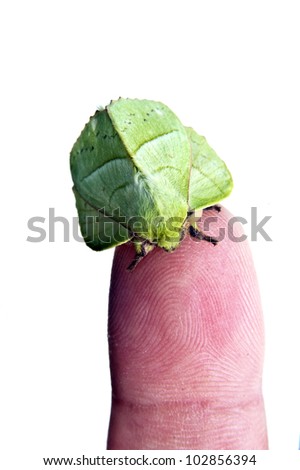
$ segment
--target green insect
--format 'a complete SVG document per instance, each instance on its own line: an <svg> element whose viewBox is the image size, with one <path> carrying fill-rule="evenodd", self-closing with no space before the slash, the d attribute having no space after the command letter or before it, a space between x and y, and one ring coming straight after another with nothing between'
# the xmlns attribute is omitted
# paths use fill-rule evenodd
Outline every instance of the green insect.
<svg viewBox="0 0 300 470"><path fill-rule="evenodd" d="M217 203L230 194L232 187L232 178L225 164L207 143L205 138L197 134L193 129L184 127L174 113L162 103L148 100L120 99L111 103L104 109L98 110L85 126L71 151L71 170L81 231L87 245L94 250L99 251L131 241L135 244L136 256L128 269L133 269L138 262L156 246L171 252L178 246L187 232L194 237L216 243L214 239L205 235L197 229L196 221L202 210Z"/></svg>

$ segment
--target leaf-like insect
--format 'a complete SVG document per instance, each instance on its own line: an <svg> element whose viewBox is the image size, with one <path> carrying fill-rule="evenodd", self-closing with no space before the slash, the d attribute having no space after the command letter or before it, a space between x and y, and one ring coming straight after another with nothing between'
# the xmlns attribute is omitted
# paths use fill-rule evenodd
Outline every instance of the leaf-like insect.
<svg viewBox="0 0 300 470"><path fill-rule="evenodd" d="M174 113L162 103L146 100L119 99L110 103L105 109L98 110L85 126L71 151L71 170L81 231L88 246L98 251L124 243L130 240L134 243L137 255L131 266L134 267L138 261L156 246L172 252L179 244L189 227L191 235L207 239L198 231L192 216L195 212L217 203L230 194L232 187L231 176L225 164L208 145L204 137L199 136L193 129L184 127Z"/></svg>

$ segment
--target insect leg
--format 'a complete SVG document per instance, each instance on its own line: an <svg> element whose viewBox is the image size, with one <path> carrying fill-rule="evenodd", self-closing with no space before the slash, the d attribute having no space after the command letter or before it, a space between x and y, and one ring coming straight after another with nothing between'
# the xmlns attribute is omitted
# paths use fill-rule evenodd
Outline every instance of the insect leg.
<svg viewBox="0 0 300 470"><path fill-rule="evenodd" d="M133 271L134 269L141 260L143 259L144 255L141 254L143 253L140 253L136 254L134 258L127 268L128 271Z"/></svg>
<svg viewBox="0 0 300 470"><path fill-rule="evenodd" d="M141 243L139 242L135 244L136 248L136 254L134 258L130 264L127 268L128 271L133 271L133 270L137 265L155 246L155 244L151 243L146 240L145 240Z"/></svg>
<svg viewBox="0 0 300 470"><path fill-rule="evenodd" d="M214 210L218 212L221 212L222 209L221 206L217 205L213 205L208 207L207 207L203 209L203 211L212 210Z"/></svg>
<svg viewBox="0 0 300 470"><path fill-rule="evenodd" d="M195 228L191 225L189 228L189 232L191 236L191 237L195 238L199 240L204 240L209 242L215 245L218 243L218 240L210 236L205 235L204 233L199 230Z"/></svg>

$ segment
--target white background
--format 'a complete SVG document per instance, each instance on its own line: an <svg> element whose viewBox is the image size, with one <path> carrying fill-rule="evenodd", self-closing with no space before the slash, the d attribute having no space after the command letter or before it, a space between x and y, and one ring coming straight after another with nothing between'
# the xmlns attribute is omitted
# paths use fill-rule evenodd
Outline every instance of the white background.
<svg viewBox="0 0 300 470"><path fill-rule="evenodd" d="M1 203L1 264L2 276L0 345L1 351L1 446L6 455L6 468L42 468L40 456L94 455L105 449L110 407L110 390L106 331L108 290L113 249L98 255L74 240L64 244L62 224L57 223L55 242L29 243L27 221L31 216L45 217L44 227L48 233L49 207L55 208L55 214L65 217L71 222L76 215L69 169L69 153L84 124L97 107L121 96L159 100L171 107L185 124L191 126L204 135L229 166L235 181L234 191L225 204L235 214L250 220L250 207L258 207L258 219L270 214L273 219L264 227L274 241L268 243L261 237L251 244L261 289L266 331L266 355L264 375L264 389L271 450L297 450L300 429L299 340L299 134L300 84L299 61L299 18L296 1L160 1L62 1L9 1L0 13L1 55ZM23 457L22 467L15 462ZM8 461L9 454L17 460Z"/></svg>

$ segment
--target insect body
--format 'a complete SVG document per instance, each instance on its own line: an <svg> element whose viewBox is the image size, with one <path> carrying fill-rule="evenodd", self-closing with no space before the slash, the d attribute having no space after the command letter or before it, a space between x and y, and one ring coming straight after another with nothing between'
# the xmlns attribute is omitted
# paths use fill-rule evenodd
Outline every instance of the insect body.
<svg viewBox="0 0 300 470"><path fill-rule="evenodd" d="M204 137L198 135L193 129L184 127L172 111L162 103L145 100L120 99L111 103L103 110L99 110L90 118L73 147L71 153L71 171L74 184L74 191L82 234L88 246L98 251L133 240L137 254L131 268L156 245L171 252L179 245L189 226L191 235L199 234L194 217L195 212L217 203L229 194L232 188L231 176L225 164L208 145Z"/></svg>

